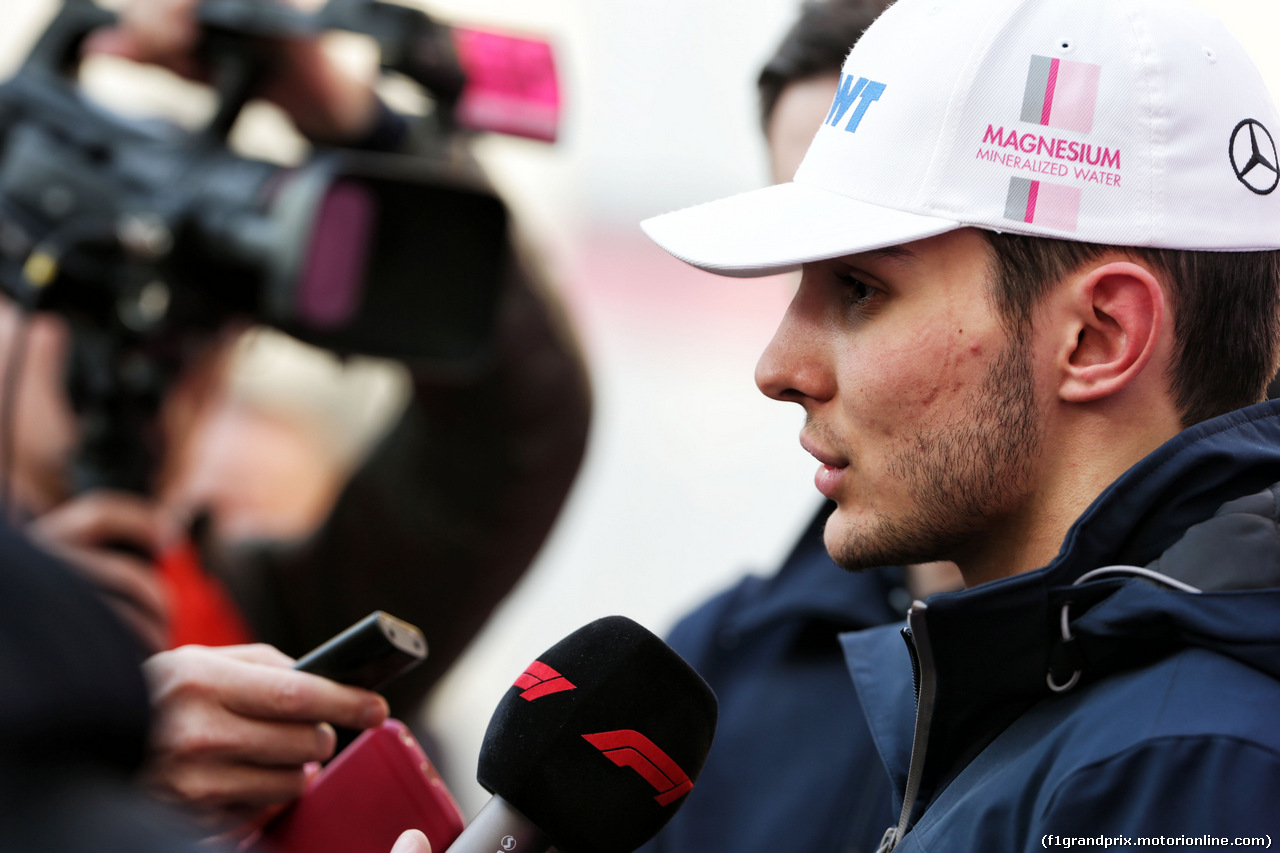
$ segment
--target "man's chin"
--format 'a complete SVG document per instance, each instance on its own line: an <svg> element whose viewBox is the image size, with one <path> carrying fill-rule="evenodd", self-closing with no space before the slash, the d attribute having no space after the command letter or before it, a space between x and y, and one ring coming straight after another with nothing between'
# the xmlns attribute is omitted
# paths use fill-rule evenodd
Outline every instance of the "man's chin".
<svg viewBox="0 0 1280 853"><path fill-rule="evenodd" d="M828 519L824 528L824 544L832 560L843 569L853 572L888 566L898 566L931 561L946 558L937 556L925 556L930 551L920 537L904 536L904 531L883 520L852 519L838 508Z"/></svg>
<svg viewBox="0 0 1280 853"><path fill-rule="evenodd" d="M847 571L861 571L887 564L882 561L873 561L877 549L867 547L874 544L875 537L864 531L859 531L857 523L845 517L838 507L826 522L823 535L826 549L833 562Z"/></svg>

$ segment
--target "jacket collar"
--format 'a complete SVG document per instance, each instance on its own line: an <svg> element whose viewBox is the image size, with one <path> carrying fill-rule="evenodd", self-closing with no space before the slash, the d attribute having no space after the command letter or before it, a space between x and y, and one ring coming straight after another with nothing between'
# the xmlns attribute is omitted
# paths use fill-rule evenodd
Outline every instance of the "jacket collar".
<svg viewBox="0 0 1280 853"><path fill-rule="evenodd" d="M1128 643L1138 651L1128 650L1123 641L1176 611L1188 619L1194 612L1217 626L1231 621L1230 611L1213 614L1205 601L1188 602L1138 579L1110 579L1072 586L1086 572L1106 565L1153 565L1196 525L1222 525L1213 515L1226 503L1263 490L1280 480L1280 402L1272 401L1224 415L1184 431L1134 466L1103 492L1069 530L1059 555L1043 568L961 591L931 596L925 612L934 666L934 705L919 798L923 804L1009 724L1033 704L1051 695L1045 677L1063 655L1058 624L1065 603L1087 641L1085 650L1071 649L1075 663L1087 662L1085 681L1169 652L1179 643L1186 645L1199 627L1165 636L1160 643ZM873 685L878 667L859 664L850 669L882 755L894 762L911 753L911 709L901 707L902 690ZM883 637L870 632L845 639L846 655L855 662L882 651ZM1255 607L1270 611L1269 622L1280 622L1280 591L1256 597ZM1091 606L1110 598L1105 618L1090 613ZM1252 545L1276 551L1270 539ZM1273 573L1267 572L1255 586L1268 585ZM1216 538L1229 543L1234 535L1228 530ZM892 767L891 776L901 780L904 770ZM1229 645L1230 637L1220 637L1218 647Z"/></svg>
<svg viewBox="0 0 1280 853"><path fill-rule="evenodd" d="M1189 527L1206 519L1227 502L1261 490L1280 480L1280 400L1272 400L1206 421L1180 433L1131 468L1099 496L1067 533L1060 554L1043 570L1050 585L1068 584L1090 569L1109 564L1147 565L1168 549Z"/></svg>

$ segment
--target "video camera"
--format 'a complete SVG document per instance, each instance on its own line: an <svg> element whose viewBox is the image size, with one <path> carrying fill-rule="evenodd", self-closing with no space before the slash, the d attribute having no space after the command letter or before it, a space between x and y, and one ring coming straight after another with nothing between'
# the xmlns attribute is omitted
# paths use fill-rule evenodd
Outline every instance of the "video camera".
<svg viewBox="0 0 1280 853"><path fill-rule="evenodd" d="M81 45L90 32L114 22L114 15L88 0L67 0L15 76L0 87L0 289L28 310L59 312L71 325L74 350L68 385L83 428L77 487L104 486L147 491L156 453L155 412L195 341L237 318L269 325L339 354L363 353L451 371L474 366L486 354L509 250L506 207L490 189L446 164L447 159L319 148L299 166L287 168L237 155L227 146L228 133L269 66L268 40L308 37L333 29L364 33L377 41L384 70L398 72L421 85L436 106L427 130L441 145L456 134L462 109L470 116L492 113L493 97L468 100L469 76L460 49L485 50L417 10L375 0L332 0L317 12L306 13L266 0L204 0L199 9L205 59L213 75L219 110L207 127L194 132L166 122L125 119L86 99L75 81ZM532 125L490 127L550 139L555 123L545 113Z"/></svg>

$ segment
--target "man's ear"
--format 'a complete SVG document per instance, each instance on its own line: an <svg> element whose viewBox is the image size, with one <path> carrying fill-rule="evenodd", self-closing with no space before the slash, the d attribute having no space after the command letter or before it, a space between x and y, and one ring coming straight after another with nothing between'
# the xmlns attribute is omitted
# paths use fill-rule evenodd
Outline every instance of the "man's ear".
<svg viewBox="0 0 1280 853"><path fill-rule="evenodd" d="M1164 290L1153 274L1145 267L1128 260L1106 264L1086 271L1072 282L1068 307L1076 337L1065 348L1059 392L1061 399L1070 402L1090 402L1102 399L1122 391L1141 375L1156 353L1166 316Z"/></svg>

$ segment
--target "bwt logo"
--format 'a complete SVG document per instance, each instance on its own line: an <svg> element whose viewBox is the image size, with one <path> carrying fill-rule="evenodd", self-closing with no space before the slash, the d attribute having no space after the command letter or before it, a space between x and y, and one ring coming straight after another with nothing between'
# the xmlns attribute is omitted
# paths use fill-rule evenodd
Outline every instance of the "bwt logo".
<svg viewBox="0 0 1280 853"><path fill-rule="evenodd" d="M526 670L512 685L523 690L519 696L527 701L532 701L547 695L576 689L575 685L562 675L551 667L539 661L534 661Z"/></svg>
<svg viewBox="0 0 1280 853"><path fill-rule="evenodd" d="M857 105L844 128L847 132L855 133L865 114L872 103L879 100L887 88L885 84L862 77L856 79L851 75L843 74L825 123L835 127L843 118L856 101Z"/></svg>
<svg viewBox="0 0 1280 853"><path fill-rule="evenodd" d="M685 772L653 742L640 733L633 730L619 730L594 734L586 734L582 737L598 749L618 767L630 767L638 773L660 793L654 798L662 807L670 804L692 789L693 785Z"/></svg>

